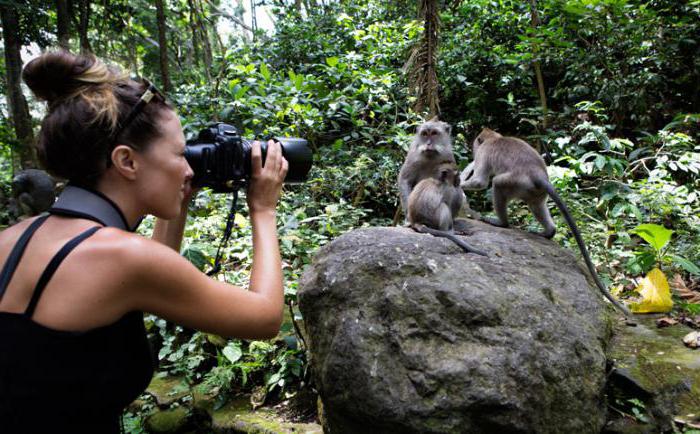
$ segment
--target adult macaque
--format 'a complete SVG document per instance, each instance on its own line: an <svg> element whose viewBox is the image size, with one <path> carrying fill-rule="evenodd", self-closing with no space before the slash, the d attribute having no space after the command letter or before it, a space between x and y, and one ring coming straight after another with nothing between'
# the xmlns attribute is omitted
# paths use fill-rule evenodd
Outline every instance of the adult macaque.
<svg viewBox="0 0 700 434"><path fill-rule="evenodd" d="M632 315L624 306L610 295L601 281L593 265L588 252L576 224L563 201L549 181L544 160L532 147L522 140L512 137L505 137L486 127L473 142L474 162L463 171L461 186L464 190L479 190L486 189L492 177L492 194L494 210L498 218L482 218L488 223L502 227L508 227L507 203L512 199L519 199L523 200L543 227L543 231L537 233L549 239L555 234L556 228L546 204L547 196L551 197L562 213L574 236L587 266L601 293L626 315Z"/></svg>
<svg viewBox="0 0 700 434"><path fill-rule="evenodd" d="M37 215L49 209L53 204L55 200L54 182L50 176L44 171L35 169L27 169L18 173L12 180L12 193L20 208L23 214L30 216Z"/></svg>
<svg viewBox="0 0 700 434"><path fill-rule="evenodd" d="M444 163L455 164L450 134L452 129L449 124L440 121L435 117L419 126L398 177L398 184L403 215L408 218L407 210L409 195L418 183L423 180L434 176L438 167Z"/></svg>
<svg viewBox="0 0 700 434"><path fill-rule="evenodd" d="M459 187L459 174L454 163L443 163L437 167L433 177L424 179L417 184L408 197L408 206L407 215L410 226L416 231L450 239L467 253L473 253L486 256L486 254L472 247L455 235L453 230L455 217L464 203L464 194Z"/></svg>

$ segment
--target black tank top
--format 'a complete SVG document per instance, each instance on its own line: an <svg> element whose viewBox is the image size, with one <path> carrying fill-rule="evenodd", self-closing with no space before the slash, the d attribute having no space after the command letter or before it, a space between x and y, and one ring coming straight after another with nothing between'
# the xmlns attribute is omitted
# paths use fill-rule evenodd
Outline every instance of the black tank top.
<svg viewBox="0 0 700 434"><path fill-rule="evenodd" d="M93 227L67 242L51 260L39 279L25 313L0 312L0 432L5 434L26 433L118 433L120 429L120 417L123 409L143 392L151 380L154 366L141 312L130 312L114 323L84 332L72 332L56 330L39 324L31 319L44 288L64 258L81 242L96 232L100 227ZM11 252L0 274L0 299L5 291L31 237L48 216L43 216L34 221L22 235Z"/></svg>

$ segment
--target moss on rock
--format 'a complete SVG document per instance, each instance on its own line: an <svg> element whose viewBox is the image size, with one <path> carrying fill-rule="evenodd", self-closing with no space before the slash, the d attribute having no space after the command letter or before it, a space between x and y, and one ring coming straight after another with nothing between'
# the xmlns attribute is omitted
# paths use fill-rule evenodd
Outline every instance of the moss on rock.
<svg viewBox="0 0 700 434"><path fill-rule="evenodd" d="M189 394L189 388L184 377L176 377L168 376L162 377L154 376L146 391L155 398L156 402L159 407L167 407L181 398Z"/></svg>
<svg viewBox="0 0 700 434"><path fill-rule="evenodd" d="M177 433L182 431L187 425L189 413L187 409L183 407L177 407L177 408L156 412L147 418L145 425L148 432L153 433Z"/></svg>
<svg viewBox="0 0 700 434"><path fill-rule="evenodd" d="M238 433L261 434L294 433L315 433L322 434L322 430L320 426L316 424L304 424L287 422L283 420L271 410L265 409L259 409L256 411L252 411L247 398L243 397L232 401L220 409L212 411L212 430L216 433Z"/></svg>
<svg viewBox="0 0 700 434"><path fill-rule="evenodd" d="M643 317L638 320L638 327L619 327L608 351L608 358L613 361L615 369L614 376L624 377L626 383L637 389L636 393L646 406L648 414L660 429L668 429L673 419L697 423L700 419L700 352L683 346L682 337L691 330L683 324L664 328L656 328L655 317Z"/></svg>

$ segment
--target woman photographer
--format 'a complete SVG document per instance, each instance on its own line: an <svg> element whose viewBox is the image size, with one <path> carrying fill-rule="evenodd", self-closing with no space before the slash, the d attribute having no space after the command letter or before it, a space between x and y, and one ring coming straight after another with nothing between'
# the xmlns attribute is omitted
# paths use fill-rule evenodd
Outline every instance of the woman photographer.
<svg viewBox="0 0 700 434"><path fill-rule="evenodd" d="M252 155L252 178L247 196L253 231L253 262L249 291L209 278L178 254L190 196L192 171L184 157L185 141L178 116L162 95L147 81L135 81L91 56L77 56L64 51L46 53L27 64L22 77L36 96L49 104L36 145L47 171L105 200L119 212L128 228L134 228L145 214L158 216L152 240L115 227L103 227L90 219L59 215L28 219L0 233L0 339L0 431L4 433L33 432L108 433L119 432L121 413L149 384L154 368L141 313L148 312L182 325L207 332L242 338L269 338L276 335L282 318L283 296L281 261L278 246L275 209L288 166L279 145L271 142L263 168L259 143L254 144Z"/></svg>

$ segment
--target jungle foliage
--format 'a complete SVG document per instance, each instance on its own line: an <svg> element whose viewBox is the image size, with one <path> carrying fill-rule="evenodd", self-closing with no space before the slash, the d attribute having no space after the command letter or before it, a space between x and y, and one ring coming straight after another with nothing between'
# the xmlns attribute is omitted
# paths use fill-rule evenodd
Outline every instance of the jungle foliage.
<svg viewBox="0 0 700 434"><path fill-rule="evenodd" d="M436 61L440 117L454 126L455 151L462 168L470 160L469 144L483 126L524 138L546 154L551 178L579 222L601 275L624 297L631 294L636 280L658 265L667 273L678 273L690 287L700 282L700 56L700 0L543 0L527 2L506 0L437 1L439 28ZM192 385L216 392L222 404L233 393L263 387L271 400L289 397L309 382L306 347L298 332L304 323L295 307L297 286L302 272L317 249L344 232L366 225L390 225L395 222L398 202L395 179L415 128L428 113L415 111L417 95L404 67L423 34L423 21L418 20L420 2L342 1L255 1L256 8L266 7L274 21L274 30L246 30L234 21L243 19L242 2L164 0L172 91L169 95L182 118L188 138L213 120L236 124L247 137L290 135L308 137L315 153L314 168L306 185L287 187L278 212L289 315L278 338L268 342L230 340L185 329L151 316L148 322L163 370L186 376ZM74 0L73 7L87 2L92 10L86 37L94 53L123 65L136 74L161 80L156 9L149 1ZM231 198L203 190L193 202L182 253L203 271L211 267ZM23 43L42 50L57 44L54 2L35 0L30 8L14 2L21 15ZM240 205L231 244L226 248L224 272L218 278L246 286L252 255L245 207ZM10 173L18 168L12 152L17 143L4 101L0 116L0 196L9 194ZM634 229L643 224L657 224L674 232L662 255L648 247ZM576 249L563 220L555 212L559 243ZM540 65L548 110L543 112L534 70L535 61ZM488 193L469 196L473 209L489 211ZM525 226L536 225L524 207L514 206L514 219ZM700 313L698 305L677 300L679 312ZM216 30L225 21L235 28L227 38ZM30 100L37 126L43 108ZM78 34L73 36L70 47L80 50ZM140 229L148 234L153 221L146 221ZM540 22L532 20L533 6Z"/></svg>

